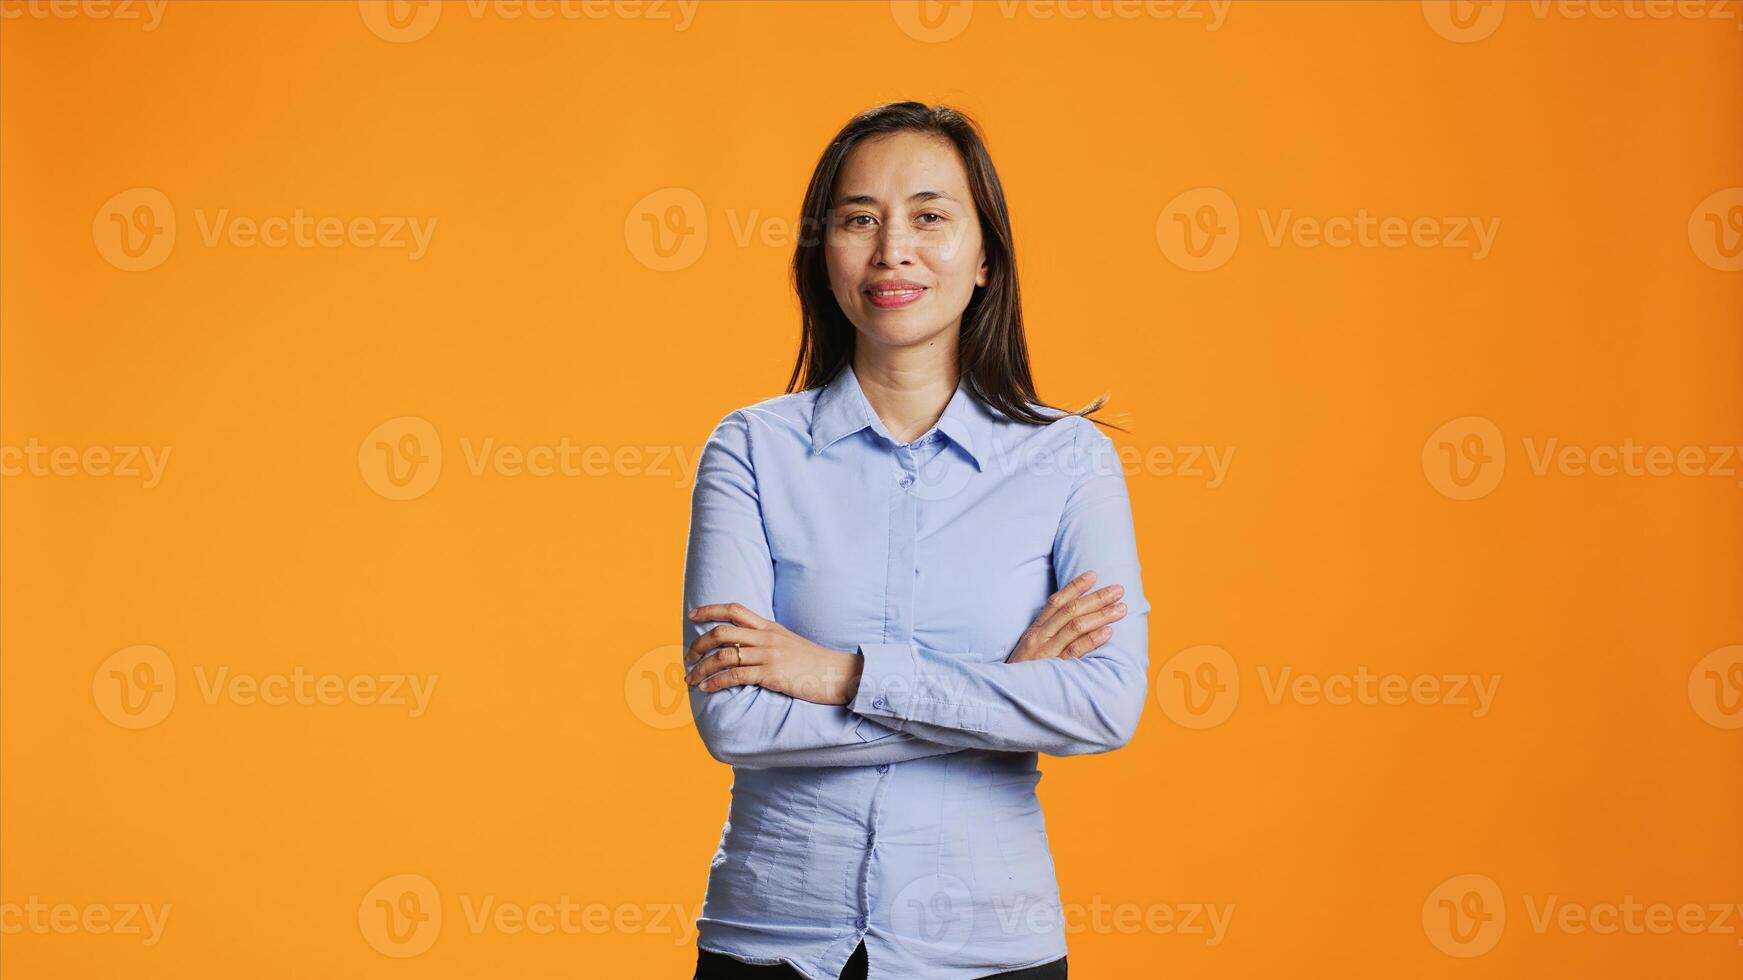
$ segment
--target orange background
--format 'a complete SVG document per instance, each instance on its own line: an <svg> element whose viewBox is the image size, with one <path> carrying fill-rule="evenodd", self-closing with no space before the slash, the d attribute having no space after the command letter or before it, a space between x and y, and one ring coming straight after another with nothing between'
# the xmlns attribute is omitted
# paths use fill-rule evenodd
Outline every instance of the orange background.
<svg viewBox="0 0 1743 980"><path fill-rule="evenodd" d="M824 142L857 109L899 97L956 104L981 120L1010 199L1041 396L1070 407L1112 390L1144 561L1156 695L1131 746L1107 756L1044 760L1043 797L1066 905L1137 908L1137 929L1071 920L1072 976L1737 977L1743 929L1604 934L1533 924L1546 902L1743 903L1743 665L1742 475L1603 476L1531 465L1534 445L1709 447L1743 444L1743 276L1732 257L1743 227L1743 176L1743 15L1573 17L1587 7L1240 3L1209 21L1042 6L705 3L686 27L641 16L527 18L458 3L399 22L356 2L171 4L156 24L0 2L0 372L4 447L168 447L162 480L12 466L4 477L0 569L0 903L23 904L171 904L160 942L96 931L10 930L0 940L5 977L689 977L692 933L731 778L703 751L674 680L691 473L704 436L725 412L781 392L798 338L786 273L796 206ZM426 712L373 703L252 705L202 692L217 673L436 676ZM220 216L259 218L304 215L435 221L427 249L248 245L201 234ZM1492 248L1328 246L1266 235L1287 210L1292 219L1366 215L1498 220ZM1334 705L1269 690L1283 669L1324 678L1357 673L1499 678L1489 712L1440 702ZM384 956L368 922L378 884L406 873L430 882L444 919L422 953ZM1239 228L1232 254L1196 272L1176 260L1177 196L1204 187L1226 193ZM178 685L154 724L125 728L109 686L136 645L161 649ZM468 460L488 438L493 446L636 447L646 455L544 478ZM619 925L535 934L467 923L484 900L524 907L564 898L614 914ZM1438 898L1467 874L1494 882L1506 921L1497 941L1435 935ZM133 187L161 191L177 229L158 265L128 272L113 217L134 218ZM1488 469L1492 490L1465 501L1434 465L1442 423L1469 417L1501 436L1460 458ZM1214 725L1170 693L1206 644L1225 689ZM1222 939L1142 926L1144 909L1232 906ZM1142 461L1187 446L1234 453L1221 484ZM371 457L412 445L437 477L408 500Z"/></svg>

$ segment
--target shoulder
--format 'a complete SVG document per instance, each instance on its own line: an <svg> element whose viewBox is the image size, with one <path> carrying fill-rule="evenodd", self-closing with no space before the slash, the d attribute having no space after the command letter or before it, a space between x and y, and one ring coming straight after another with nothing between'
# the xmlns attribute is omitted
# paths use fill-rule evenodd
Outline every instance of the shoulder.
<svg viewBox="0 0 1743 980"><path fill-rule="evenodd" d="M771 452L776 459L796 454L801 455L808 444L812 415L819 388L767 397L729 411L718 420L706 437L702 450L703 458L723 454L738 458L747 468L756 469L756 461L771 462Z"/></svg>
<svg viewBox="0 0 1743 980"><path fill-rule="evenodd" d="M1086 417L1030 401L1028 405L1036 414L1049 418L1048 422L1039 424L1016 420L992 410L988 410L1004 444L1043 448L1055 452L1068 452L1074 449L1086 451L1111 441L1098 425Z"/></svg>
<svg viewBox="0 0 1743 980"><path fill-rule="evenodd" d="M726 430L746 430L758 427L793 427L808 428L820 388L771 396L729 411L714 424L714 433L719 434Z"/></svg>

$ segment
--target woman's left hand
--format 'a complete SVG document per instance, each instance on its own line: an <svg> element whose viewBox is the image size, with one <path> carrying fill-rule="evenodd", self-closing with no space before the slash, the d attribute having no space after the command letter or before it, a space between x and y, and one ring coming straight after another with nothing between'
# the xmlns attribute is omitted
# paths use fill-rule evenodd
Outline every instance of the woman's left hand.
<svg viewBox="0 0 1743 980"><path fill-rule="evenodd" d="M687 614L692 622L723 621L723 625L705 631L685 654L686 683L710 693L727 687L753 685L804 700L825 704L847 704L856 690L863 662L857 654L827 649L796 634L774 620L763 618L737 602L702 605Z"/></svg>

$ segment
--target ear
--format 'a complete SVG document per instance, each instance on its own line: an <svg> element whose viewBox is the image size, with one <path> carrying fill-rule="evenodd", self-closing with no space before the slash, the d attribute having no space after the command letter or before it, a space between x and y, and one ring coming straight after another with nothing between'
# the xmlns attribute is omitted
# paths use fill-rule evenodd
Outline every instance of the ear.
<svg viewBox="0 0 1743 980"><path fill-rule="evenodd" d="M981 253L981 258L976 277L976 285L982 287L987 286L989 279L989 267L985 257L984 248Z"/></svg>

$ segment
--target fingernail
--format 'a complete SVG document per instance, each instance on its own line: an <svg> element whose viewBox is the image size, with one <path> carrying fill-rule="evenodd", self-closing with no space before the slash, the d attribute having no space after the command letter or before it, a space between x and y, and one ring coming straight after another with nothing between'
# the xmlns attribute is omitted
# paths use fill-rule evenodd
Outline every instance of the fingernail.
<svg viewBox="0 0 1743 980"><path fill-rule="evenodd" d="M1126 612L1127 608L1124 602L1114 605L1113 610L1115 613L1122 614Z"/></svg>

